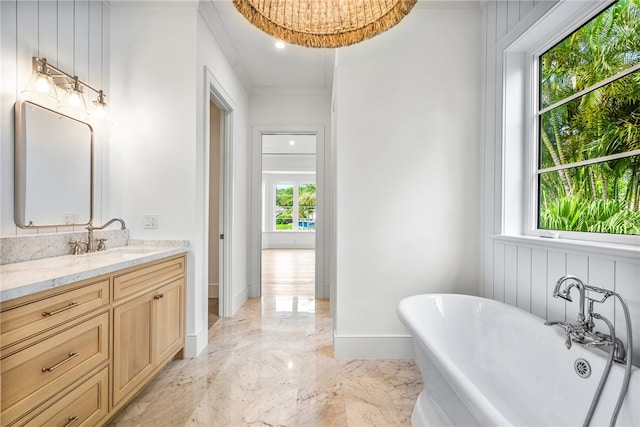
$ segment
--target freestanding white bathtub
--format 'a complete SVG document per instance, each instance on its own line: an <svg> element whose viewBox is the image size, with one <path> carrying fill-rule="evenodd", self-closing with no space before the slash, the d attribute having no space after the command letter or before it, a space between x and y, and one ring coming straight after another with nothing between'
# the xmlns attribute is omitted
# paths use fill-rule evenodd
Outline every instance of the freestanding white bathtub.
<svg viewBox="0 0 640 427"><path fill-rule="evenodd" d="M582 426L606 363L608 354L602 350L590 349L575 343L567 351L563 331L555 326L545 326L544 320L517 308L497 301L465 295L441 294L423 294L402 299L398 307L399 317L412 335L418 364L424 381L424 388L417 399L412 415L413 426ZM624 365L614 363L591 424L593 426L608 426L617 400L624 373ZM618 417L616 426L640 426L640 370L634 366L627 395ZM589 378L580 378L573 363L580 359L586 360L592 369ZM579 361L577 368L583 372L586 368L584 361ZM624 333L618 337L625 341Z"/></svg>

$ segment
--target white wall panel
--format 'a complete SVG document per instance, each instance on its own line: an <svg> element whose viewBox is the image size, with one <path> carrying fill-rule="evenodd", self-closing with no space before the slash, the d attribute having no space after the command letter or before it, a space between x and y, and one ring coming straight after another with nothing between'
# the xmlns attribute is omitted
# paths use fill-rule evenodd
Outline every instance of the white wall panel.
<svg viewBox="0 0 640 427"><path fill-rule="evenodd" d="M515 25L517 25L520 20L520 1L516 0L507 1L507 31L511 31Z"/></svg>
<svg viewBox="0 0 640 427"><path fill-rule="evenodd" d="M527 311L531 311L531 289L532 263L532 252L531 248L520 246L518 246L516 254L517 258L517 307Z"/></svg>
<svg viewBox="0 0 640 427"><path fill-rule="evenodd" d="M547 318L547 294L550 293L547 286L547 251L535 248L531 250L531 312L536 315L542 318Z"/></svg>
<svg viewBox="0 0 640 427"><path fill-rule="evenodd" d="M519 19L522 20L534 7L534 1L532 0L520 0L519 3Z"/></svg>
<svg viewBox="0 0 640 427"><path fill-rule="evenodd" d="M504 302L505 300L505 245L501 243L496 243L494 249L494 271L493 294L494 294L493 299Z"/></svg>
<svg viewBox="0 0 640 427"><path fill-rule="evenodd" d="M89 6L87 0L84 1L76 0L74 4L74 14L75 20L74 29L74 63L75 75L84 75L86 80L89 74L89 17ZM89 97L87 101L90 101L92 97Z"/></svg>
<svg viewBox="0 0 640 427"><path fill-rule="evenodd" d="M65 71L70 74L74 72L74 61L75 63L74 52L75 45L74 38L74 1L63 0L58 2L58 11L57 15L58 27L57 39L58 43L58 54L54 64Z"/></svg>
<svg viewBox="0 0 640 427"><path fill-rule="evenodd" d="M496 33L496 41L500 40L503 37L507 34L508 30L508 24L509 20L508 13L508 1L497 1L496 4Z"/></svg>
<svg viewBox="0 0 640 427"><path fill-rule="evenodd" d="M518 276L517 272L518 262L518 248L514 245L505 245L504 281L505 285L504 294L504 302L516 306L518 305Z"/></svg>
<svg viewBox="0 0 640 427"><path fill-rule="evenodd" d="M38 50L38 14L37 3L33 2L18 2L16 23L17 27L17 37L16 44L17 48L15 65L17 69L16 94L27 85L32 75L31 70L31 60L32 56L36 55Z"/></svg>
<svg viewBox="0 0 640 427"><path fill-rule="evenodd" d="M616 292L620 293L626 301L630 312L632 327L634 348L635 346L634 359L637 365L640 358L640 263L615 262L615 288ZM620 305L616 301L615 329L621 337L626 335L626 324L624 315Z"/></svg>
<svg viewBox="0 0 640 427"><path fill-rule="evenodd" d="M38 56L50 59L57 60L58 42L57 44L58 32L58 24L57 20L51 18L57 16L57 3L52 1L43 1L39 3L39 31Z"/></svg>
<svg viewBox="0 0 640 427"><path fill-rule="evenodd" d="M547 280L545 284L547 288L547 319L552 321L559 320L564 321L566 317L566 309L564 300L557 298L553 298L552 294L555 284L558 279L566 274L566 253L557 251L547 251Z"/></svg>
<svg viewBox="0 0 640 427"><path fill-rule="evenodd" d="M103 39L102 35L90 32L88 35L88 58L89 68L87 74L87 82L92 85L98 88L102 86L103 82L101 70L103 61L102 48ZM89 28L102 28L103 12L103 6L99 3L93 2L89 2L88 19L88 24Z"/></svg>

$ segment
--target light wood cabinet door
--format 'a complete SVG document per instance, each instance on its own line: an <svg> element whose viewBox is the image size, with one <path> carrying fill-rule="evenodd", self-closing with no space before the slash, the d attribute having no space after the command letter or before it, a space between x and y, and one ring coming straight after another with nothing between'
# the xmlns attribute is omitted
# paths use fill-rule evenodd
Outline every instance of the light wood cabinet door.
<svg viewBox="0 0 640 427"><path fill-rule="evenodd" d="M26 421L21 421L16 425L23 426L56 426L91 427L99 425L100 421L105 418L108 412L108 368L106 367L94 374L57 401L33 418Z"/></svg>
<svg viewBox="0 0 640 427"><path fill-rule="evenodd" d="M157 359L156 363L161 364L168 359L172 358L183 345L184 331L184 318L183 314L185 302L184 299L184 291L185 283L184 279L180 279L158 289L155 296L156 308L155 337Z"/></svg>
<svg viewBox="0 0 640 427"><path fill-rule="evenodd" d="M117 405L122 399L142 385L155 368L155 360L153 348L155 305L154 292L150 292L114 308L113 313L114 328L113 349L113 406Z"/></svg>

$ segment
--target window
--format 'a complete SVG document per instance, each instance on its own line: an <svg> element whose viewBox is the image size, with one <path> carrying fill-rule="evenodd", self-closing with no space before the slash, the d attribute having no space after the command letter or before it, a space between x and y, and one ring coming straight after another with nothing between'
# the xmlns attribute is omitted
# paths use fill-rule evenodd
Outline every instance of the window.
<svg viewBox="0 0 640 427"><path fill-rule="evenodd" d="M298 199L298 230L315 230L316 206L316 186L313 184L299 184Z"/></svg>
<svg viewBox="0 0 640 427"><path fill-rule="evenodd" d="M294 186L290 185L276 184L276 191L275 216L275 227L276 231L283 230L293 230L294 196Z"/></svg>
<svg viewBox="0 0 640 427"><path fill-rule="evenodd" d="M537 114L537 225L539 229L629 235L640 235L640 36L640 0L619 0L538 57Z"/></svg>
<svg viewBox="0 0 640 427"><path fill-rule="evenodd" d="M275 184L275 231L291 230L300 231L315 231L316 209L316 188L315 184L288 184Z"/></svg>

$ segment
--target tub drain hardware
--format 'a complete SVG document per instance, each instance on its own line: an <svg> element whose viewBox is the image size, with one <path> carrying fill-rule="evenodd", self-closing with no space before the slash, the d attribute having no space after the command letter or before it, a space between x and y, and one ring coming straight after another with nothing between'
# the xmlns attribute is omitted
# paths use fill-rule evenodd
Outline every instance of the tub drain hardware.
<svg viewBox="0 0 640 427"><path fill-rule="evenodd" d="M586 378L590 377L591 373L591 367L588 361L582 358L578 358L574 363L574 368L577 374L582 378Z"/></svg>

